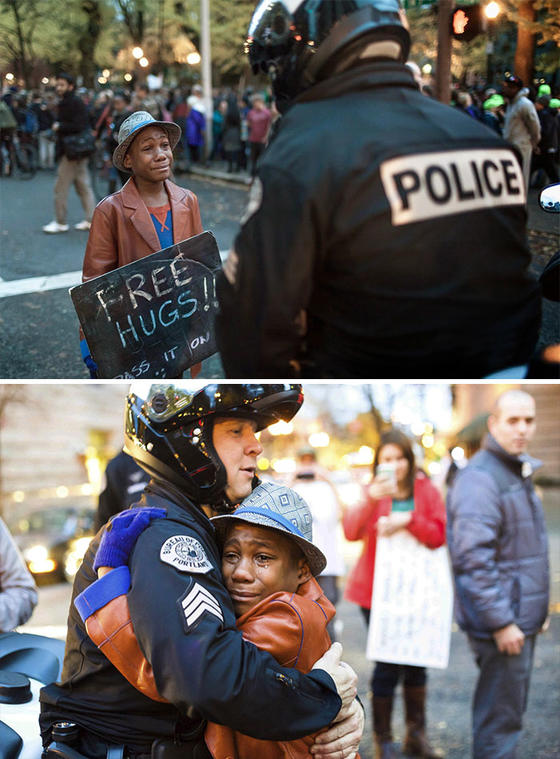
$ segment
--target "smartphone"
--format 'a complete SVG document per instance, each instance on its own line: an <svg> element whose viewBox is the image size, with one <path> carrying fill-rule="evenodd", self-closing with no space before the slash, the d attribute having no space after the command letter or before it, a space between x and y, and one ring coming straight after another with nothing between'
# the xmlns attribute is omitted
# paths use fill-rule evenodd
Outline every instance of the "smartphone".
<svg viewBox="0 0 560 759"><path fill-rule="evenodd" d="M386 462L378 465L376 469L376 476L389 481L395 485L397 484L396 475L396 464L391 462Z"/></svg>

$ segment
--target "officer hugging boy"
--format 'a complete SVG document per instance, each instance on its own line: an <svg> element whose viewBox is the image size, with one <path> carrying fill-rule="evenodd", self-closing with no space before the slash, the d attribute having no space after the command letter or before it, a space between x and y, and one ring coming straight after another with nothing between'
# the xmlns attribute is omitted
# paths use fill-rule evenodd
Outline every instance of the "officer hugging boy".
<svg viewBox="0 0 560 759"><path fill-rule="evenodd" d="M233 603L238 627L246 639L270 653L282 665L308 672L314 663L331 646L326 624L335 616L335 610L314 578L325 568L327 559L312 542L312 517L309 507L295 491L276 483L264 482L258 485L233 513L212 518L222 552L222 574ZM117 573L128 574L128 566L122 565L114 572L99 564L105 557L113 559L116 552L112 549L128 537L115 528L105 533L99 548L96 564L100 578L74 601L85 623L88 634L114 665L134 686L154 700L163 700L157 691L149 663L145 659L134 636L126 601L127 583L115 582ZM224 725L208 723L204 736L209 755L215 759L260 759L264 756L285 757L310 757L314 735L288 742L262 741L240 733ZM101 607L88 601L101 597L105 604ZM145 514L150 519L164 514Z"/></svg>

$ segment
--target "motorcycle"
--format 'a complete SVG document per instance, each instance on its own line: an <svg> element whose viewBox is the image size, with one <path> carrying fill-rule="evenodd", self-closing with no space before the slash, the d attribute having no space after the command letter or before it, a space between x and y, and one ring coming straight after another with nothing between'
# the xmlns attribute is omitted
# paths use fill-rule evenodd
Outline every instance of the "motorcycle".
<svg viewBox="0 0 560 759"><path fill-rule="evenodd" d="M34 634L12 632L0 635L0 759L39 759L42 755L42 747L38 724L39 710L39 692L42 686L58 679L61 675L65 642Z"/></svg>

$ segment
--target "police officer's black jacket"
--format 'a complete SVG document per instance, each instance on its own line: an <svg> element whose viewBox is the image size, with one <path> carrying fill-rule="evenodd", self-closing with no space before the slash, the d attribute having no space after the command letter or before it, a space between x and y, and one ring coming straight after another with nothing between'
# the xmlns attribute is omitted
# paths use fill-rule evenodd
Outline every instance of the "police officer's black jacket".
<svg viewBox="0 0 560 759"><path fill-rule="evenodd" d="M150 661L159 693L171 703L154 702L132 687L88 637L83 623L72 602L69 615L67 644L61 681L41 689L41 728L44 744L48 743L51 724L58 719L70 719L103 740L148 753L153 740L190 732L204 717L260 739L292 739L313 733L333 720L342 705L331 678L320 669L306 676L293 669L284 669L269 655L244 640L236 628L234 610L222 580L220 555L214 540L214 530L208 518L174 487L151 482L139 505L167 508L167 518L154 520L139 537L130 558L131 585L128 601L135 633L145 657ZM97 578L92 566L102 532L91 543L74 583L73 599ZM195 707L197 717L186 718L190 707Z"/></svg>
<svg viewBox="0 0 560 759"><path fill-rule="evenodd" d="M234 287L221 274L217 284L222 313L218 320L219 348L228 377L293 377L290 361L304 357L304 377L482 377L503 367L527 361L536 341L540 320L540 292L528 269L530 258L525 232L525 193L519 161L511 146L479 122L420 93L406 67L395 62L377 60L340 74L305 91L283 118L277 134L262 157L244 223L234 245L240 260ZM307 310L307 339L301 339L301 310Z"/></svg>

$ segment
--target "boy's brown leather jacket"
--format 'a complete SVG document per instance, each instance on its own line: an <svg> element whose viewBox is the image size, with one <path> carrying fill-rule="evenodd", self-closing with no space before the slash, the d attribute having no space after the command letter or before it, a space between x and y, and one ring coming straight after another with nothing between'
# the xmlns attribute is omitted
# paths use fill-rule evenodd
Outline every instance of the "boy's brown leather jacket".
<svg viewBox="0 0 560 759"><path fill-rule="evenodd" d="M153 221L131 177L120 191L103 199L96 207L93 217L84 259L82 277L84 282L144 257L161 249L161 245ZM168 195L173 221L173 239L175 244L203 232L198 201L196 195L166 179L164 184Z"/></svg>
<svg viewBox="0 0 560 759"><path fill-rule="evenodd" d="M330 646L330 639L325 627L335 614L335 610L314 578L300 586L297 593L277 593L265 599L237 620L237 625L246 639L273 655L281 665L308 672L317 659L323 655ZM158 701L166 701L158 693L151 666L142 653L135 635L130 617L126 595L120 595L86 619L86 629L91 639L131 684L151 699ZM214 759L261 759L265 756L269 759L301 759L312 756L309 751L314 735L288 742L263 741L242 734L222 725L209 722L205 735L206 743Z"/></svg>

